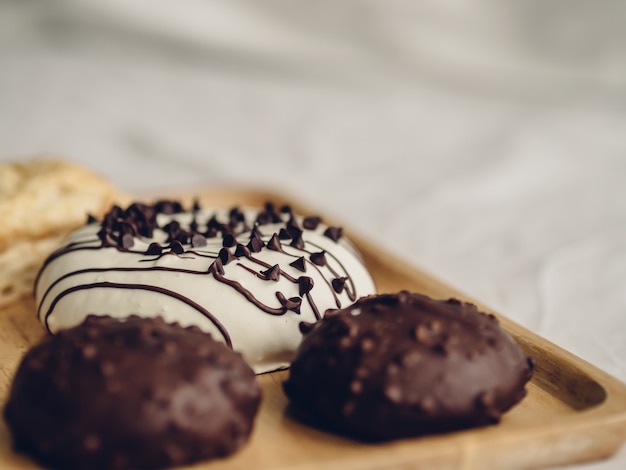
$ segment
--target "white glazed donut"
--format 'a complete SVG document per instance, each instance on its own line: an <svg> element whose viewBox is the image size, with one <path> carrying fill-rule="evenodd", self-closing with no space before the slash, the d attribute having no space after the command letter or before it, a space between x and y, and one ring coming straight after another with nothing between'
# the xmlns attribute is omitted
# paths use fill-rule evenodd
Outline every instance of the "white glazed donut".
<svg viewBox="0 0 626 470"><path fill-rule="evenodd" d="M347 239L341 236L341 229L324 225L317 217L302 217L293 213L287 205L279 209L269 202L261 209L205 210L194 204L193 210L187 211L176 201L162 201L152 205L134 203L125 210L115 206L102 221L93 220L71 234L45 262L34 285L39 320L52 332L79 324L88 314L107 315L124 318L132 314L148 317L162 316L167 322L177 322L182 326L196 325L241 353L257 374L288 367L301 338L299 322L316 322L326 310L347 306L359 297L375 293L374 284L357 251Z"/></svg>

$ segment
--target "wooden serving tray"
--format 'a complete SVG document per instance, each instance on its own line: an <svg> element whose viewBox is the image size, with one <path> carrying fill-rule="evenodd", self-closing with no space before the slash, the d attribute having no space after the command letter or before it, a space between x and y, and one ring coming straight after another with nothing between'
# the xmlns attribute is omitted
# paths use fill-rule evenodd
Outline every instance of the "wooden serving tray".
<svg viewBox="0 0 626 470"><path fill-rule="evenodd" d="M481 309L496 314L505 328L536 363L536 372L528 387L528 396L517 406L505 415L499 425L441 435L415 438L380 444L364 444L306 427L285 414L287 402L280 386L289 372L283 371L259 376L264 390L264 398L251 440L243 450L229 458L195 465L189 468L210 470L235 469L313 469L450 468L476 469L499 468L534 468L599 459L614 454L626 439L626 386L597 368L498 314L430 276L347 231L348 237L357 245L374 277L379 292L393 292L403 289L424 293L437 298L458 297L478 304ZM0 402L4 403L16 367L25 351L46 334L36 319L34 302L29 299L0 310ZM270 200L278 204L287 202L299 212L308 215L318 214L315 210L267 190L215 189L195 191L203 204L217 206L258 205ZM0 469L37 469L31 459L11 451L10 436L2 420L0 424ZM173 196L191 200L190 192Z"/></svg>

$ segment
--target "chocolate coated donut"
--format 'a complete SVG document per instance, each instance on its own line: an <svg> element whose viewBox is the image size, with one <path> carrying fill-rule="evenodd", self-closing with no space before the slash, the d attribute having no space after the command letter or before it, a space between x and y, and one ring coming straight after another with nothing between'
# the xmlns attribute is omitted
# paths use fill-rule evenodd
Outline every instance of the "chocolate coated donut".
<svg viewBox="0 0 626 470"><path fill-rule="evenodd" d="M160 468L228 455L240 448L248 439L261 398L261 390L251 369L238 354L195 327L184 328L167 324L163 320L132 317L123 322L109 317L89 316L80 326L65 330L35 346L26 354L16 374L4 412L16 449L31 455L48 468L71 469L135 469Z"/></svg>
<svg viewBox="0 0 626 470"><path fill-rule="evenodd" d="M364 440L377 441L452 430L498 422L502 413L525 397L525 385L532 375L532 363L507 333L502 330L494 316L479 312L474 305L456 300L434 300L426 296L403 291L399 293L365 297L349 307L331 312L315 325L301 325L305 336L297 352L284 388L296 413L324 428Z"/></svg>

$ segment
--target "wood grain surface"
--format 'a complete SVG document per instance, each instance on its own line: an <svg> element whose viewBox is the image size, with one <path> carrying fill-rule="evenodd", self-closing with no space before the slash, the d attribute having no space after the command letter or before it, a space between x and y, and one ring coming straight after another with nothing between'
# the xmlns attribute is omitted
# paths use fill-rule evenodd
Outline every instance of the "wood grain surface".
<svg viewBox="0 0 626 470"><path fill-rule="evenodd" d="M504 417L499 425L441 435L401 440L380 444L364 444L309 428L293 419L285 412L287 403L281 385L288 372L284 371L259 376L264 390L264 398L251 440L243 450L229 458L187 467L198 469L329 469L437 468L488 469L536 468L598 459L612 455L626 440L626 386L607 374L418 269L414 268L346 229L347 234L358 247L374 277L379 292L393 292L404 289L420 292L439 298L456 297L475 302L484 310L495 314L536 364L536 372L528 388L528 396ZM24 352L46 334L36 319L34 302L29 299L0 310L0 402L4 403L15 370ZM173 194L188 199L197 194L204 204L217 206L256 205L271 200L279 204L288 202L302 214L319 214L316 210L269 191L218 188ZM38 467L27 457L12 452L10 436L3 421L0 425L0 469L32 469Z"/></svg>

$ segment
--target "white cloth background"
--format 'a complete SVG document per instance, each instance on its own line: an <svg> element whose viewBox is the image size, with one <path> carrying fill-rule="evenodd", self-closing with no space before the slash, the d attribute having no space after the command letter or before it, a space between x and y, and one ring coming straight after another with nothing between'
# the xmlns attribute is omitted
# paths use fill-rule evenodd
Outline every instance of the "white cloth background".
<svg viewBox="0 0 626 470"><path fill-rule="evenodd" d="M626 382L626 2L574 1L300 1L106 0L0 1L0 159L50 152L87 164L129 191L231 183L269 186L304 199L350 227ZM626 468L626 449L613 459L579 468L610 470Z"/></svg>

